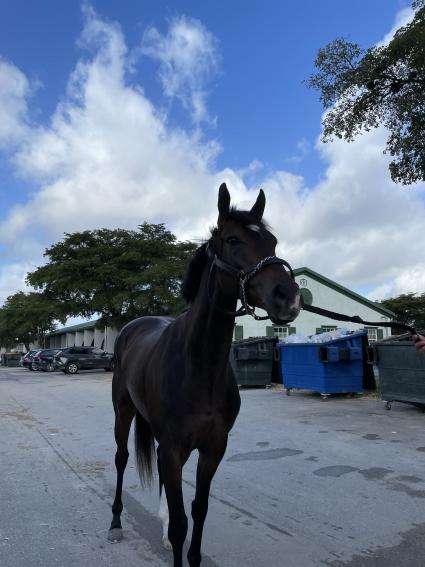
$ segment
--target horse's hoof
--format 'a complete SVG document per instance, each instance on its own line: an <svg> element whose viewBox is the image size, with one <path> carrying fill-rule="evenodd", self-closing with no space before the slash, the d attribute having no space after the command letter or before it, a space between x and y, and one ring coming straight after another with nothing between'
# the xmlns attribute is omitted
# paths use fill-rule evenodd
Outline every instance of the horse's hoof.
<svg viewBox="0 0 425 567"><path fill-rule="evenodd" d="M163 544L164 548L170 551L172 551L172 547L171 543L168 538L169 537L164 536L162 539Z"/></svg>
<svg viewBox="0 0 425 567"><path fill-rule="evenodd" d="M107 538L110 543L116 543L120 542L123 538L123 532L122 528L113 528L109 530L108 534L108 538Z"/></svg>

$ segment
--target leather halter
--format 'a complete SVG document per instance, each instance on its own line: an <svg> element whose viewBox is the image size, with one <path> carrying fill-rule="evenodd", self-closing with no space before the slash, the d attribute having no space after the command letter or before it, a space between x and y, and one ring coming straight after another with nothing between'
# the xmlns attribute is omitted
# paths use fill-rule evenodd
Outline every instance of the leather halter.
<svg viewBox="0 0 425 567"><path fill-rule="evenodd" d="M261 260L254 266L250 268L242 270L235 267L219 258L209 245L207 245L206 251L209 258L212 260L209 273L207 286L210 302L212 303L210 284L211 285L212 274L215 267L232 275L238 279L240 293L239 298L243 306L236 311L232 311L222 308L215 304L213 304L215 308L224 313L235 316L251 315L254 319L259 320L269 319L268 316L259 317L255 312L255 308L248 304L246 293L246 284L251 279L260 271L267 266L273 264L279 264L288 268L292 279L295 279L293 271L288 262L275 256L268 256Z"/></svg>

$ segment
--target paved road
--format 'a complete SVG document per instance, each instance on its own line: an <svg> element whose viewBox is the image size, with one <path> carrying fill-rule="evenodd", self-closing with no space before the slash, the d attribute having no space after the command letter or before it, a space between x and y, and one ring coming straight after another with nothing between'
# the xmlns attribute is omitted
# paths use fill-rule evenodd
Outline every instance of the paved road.
<svg viewBox="0 0 425 567"><path fill-rule="evenodd" d="M204 540L204 566L361 567L423 567L425 563L425 415L413 407L394 403L392 411L386 411L381 400L337 397L323 403L316 395L298 391L288 398L282 390L242 390L242 410L231 437L226 456L214 480ZM170 566L172 557L161 545L161 527L156 515L158 503L156 486L151 491L141 490L132 459L126 471L123 522L126 540L113 546L106 541L115 477L109 373L81 373L71 378L60 373L31 373L25 369L0 369L0 561L1 567ZM184 467L184 489L187 508L193 495L195 458Z"/></svg>

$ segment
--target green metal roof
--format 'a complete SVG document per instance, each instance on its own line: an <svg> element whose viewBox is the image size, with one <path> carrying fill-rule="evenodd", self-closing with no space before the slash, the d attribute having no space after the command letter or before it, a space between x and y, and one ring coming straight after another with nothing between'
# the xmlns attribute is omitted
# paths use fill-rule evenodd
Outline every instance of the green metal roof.
<svg viewBox="0 0 425 567"><path fill-rule="evenodd" d="M302 267L293 270L296 277L302 274L308 275L317 281L354 300L378 312L387 317L395 318L395 313L381 305L370 300L333 281L306 267Z"/></svg>
<svg viewBox="0 0 425 567"><path fill-rule="evenodd" d="M98 320L93 320L95 321L91 321L70 326L59 329L57 329L47 334L47 336L53 336L66 333L71 332L83 331L87 329L94 329Z"/></svg>

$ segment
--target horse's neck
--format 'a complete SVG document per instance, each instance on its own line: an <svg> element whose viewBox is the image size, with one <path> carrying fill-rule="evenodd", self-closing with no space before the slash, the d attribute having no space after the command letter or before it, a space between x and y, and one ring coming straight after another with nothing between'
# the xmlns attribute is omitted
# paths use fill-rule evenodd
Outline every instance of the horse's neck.
<svg viewBox="0 0 425 567"><path fill-rule="evenodd" d="M233 335L235 316L224 312L220 309L225 309L231 312L236 311L237 298L224 296L216 285L209 298L207 287L207 275L204 273L198 293L187 315L187 336L186 347L195 358L201 358L205 364L213 363L216 368L220 368L220 362L227 363Z"/></svg>

